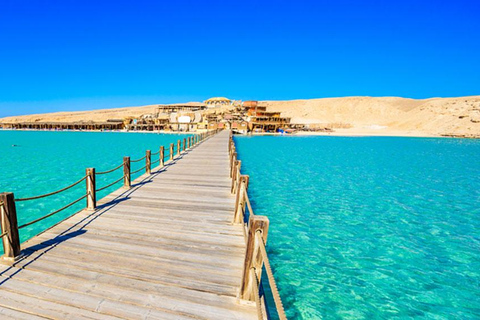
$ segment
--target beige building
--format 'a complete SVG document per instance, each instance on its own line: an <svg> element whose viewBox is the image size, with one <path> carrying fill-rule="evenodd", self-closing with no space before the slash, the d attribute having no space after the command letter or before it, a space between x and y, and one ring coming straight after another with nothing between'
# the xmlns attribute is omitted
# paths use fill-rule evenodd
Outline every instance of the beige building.
<svg viewBox="0 0 480 320"><path fill-rule="evenodd" d="M204 101L205 105L210 108L217 107L232 105L233 103L233 101L227 98L223 97L214 97Z"/></svg>

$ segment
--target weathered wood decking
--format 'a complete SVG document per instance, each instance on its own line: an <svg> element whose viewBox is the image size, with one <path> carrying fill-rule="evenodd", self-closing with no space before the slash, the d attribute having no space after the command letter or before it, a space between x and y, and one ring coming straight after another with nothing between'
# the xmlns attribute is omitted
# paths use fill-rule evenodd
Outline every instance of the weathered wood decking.
<svg viewBox="0 0 480 320"><path fill-rule="evenodd" d="M145 176L143 181L136 180L130 190L118 190L100 202L96 211L82 211L22 245L24 256L12 266L1 265L0 290L0 318L29 319L53 318L58 319L251 319L257 319L255 304L240 301L236 298L241 280L245 251L245 241L241 225L232 225L235 198L230 192L231 181L229 177L228 132L221 132L200 144L161 170L153 170L153 175Z"/></svg>

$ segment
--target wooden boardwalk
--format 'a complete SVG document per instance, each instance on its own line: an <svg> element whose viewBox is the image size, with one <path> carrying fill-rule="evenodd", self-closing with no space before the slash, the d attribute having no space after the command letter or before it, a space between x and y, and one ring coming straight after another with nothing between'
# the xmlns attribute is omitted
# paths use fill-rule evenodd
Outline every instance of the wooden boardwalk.
<svg viewBox="0 0 480 320"><path fill-rule="evenodd" d="M0 265L0 319L31 319L258 319L255 303L237 299L245 256L245 240L241 224L232 224L235 198L230 191L231 181L229 177L228 132L224 131L201 143L161 169L154 169L152 175L146 175L133 182L131 190L120 189L102 200L95 211L84 210L23 244L23 257L11 266Z"/></svg>

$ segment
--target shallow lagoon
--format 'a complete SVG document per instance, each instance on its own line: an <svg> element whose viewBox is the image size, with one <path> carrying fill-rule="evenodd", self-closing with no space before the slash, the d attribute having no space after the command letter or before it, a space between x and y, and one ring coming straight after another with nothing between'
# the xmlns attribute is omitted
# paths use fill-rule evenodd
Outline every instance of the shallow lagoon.
<svg viewBox="0 0 480 320"><path fill-rule="evenodd" d="M389 318L480 319L480 140L382 137L235 137L243 172L251 176L249 192L256 214L267 215L271 221L268 245L269 255L289 318L308 319L382 319Z"/></svg>
<svg viewBox="0 0 480 320"><path fill-rule="evenodd" d="M0 131L0 192L14 192L16 198L30 197L55 191L71 184L84 176L86 167L94 167L97 171L105 171L121 164L124 156L130 156L132 160L141 158L145 155L145 151L149 149L154 153L158 151L161 145L167 146L188 135L142 133L98 132L59 132L37 131ZM85 194L85 181L68 191L42 199L17 203L17 213L19 225L43 216L79 198ZM22 242L28 239L77 211L85 207L86 199L70 208L40 222L36 223L21 230L20 235ZM102 187L122 177L122 168L109 174L97 176L97 188ZM122 181L115 185L97 194L97 201L122 186ZM142 161L131 165L132 172L144 166L146 162ZM132 176L132 181L144 173L143 171ZM152 162L158 160L158 154L152 157Z"/></svg>

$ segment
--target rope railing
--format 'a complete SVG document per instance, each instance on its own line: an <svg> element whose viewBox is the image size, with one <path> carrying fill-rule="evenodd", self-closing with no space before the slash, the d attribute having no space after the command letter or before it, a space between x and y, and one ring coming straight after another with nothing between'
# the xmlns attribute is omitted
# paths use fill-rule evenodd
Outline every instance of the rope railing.
<svg viewBox="0 0 480 320"><path fill-rule="evenodd" d="M246 202L250 215L254 215L254 214L248 194L246 189L244 189L245 202Z"/></svg>
<svg viewBox="0 0 480 320"><path fill-rule="evenodd" d="M61 189L54 192L49 193L37 196L32 197L15 199L16 202L18 202L34 200L43 198L57 194L67 190L75 186L86 179L87 177L88 176L84 176L84 177L72 184L66 187Z"/></svg>
<svg viewBox="0 0 480 320"><path fill-rule="evenodd" d="M18 229L21 229L28 226L43 220L72 206L80 201L84 199L89 195L87 194L83 196L65 206L46 215L40 218L36 219L32 221L19 226L18 225Z"/></svg>
<svg viewBox="0 0 480 320"><path fill-rule="evenodd" d="M259 280L257 276L257 272L256 268L252 267L250 270L251 277L255 279L255 284L253 287L254 294L257 311L257 315L259 320L264 320L261 303L260 298L259 290L260 284Z"/></svg>
<svg viewBox="0 0 480 320"><path fill-rule="evenodd" d="M137 173L147 168L146 167L146 166L143 167L135 171L131 172L132 175Z"/></svg>
<svg viewBox="0 0 480 320"><path fill-rule="evenodd" d="M123 163L118 166L112 169L106 171L100 172L96 172L96 175L102 175L110 173L115 171L121 168L122 166L123 168Z"/></svg>
<svg viewBox="0 0 480 320"><path fill-rule="evenodd" d="M68 186L56 191L45 194L32 197L15 199L14 194L8 192L0 193L0 221L2 233L0 235L0 239L8 235L9 242L3 241L4 250L6 258L14 258L21 254L20 239L18 230L22 229L52 216L71 207L86 198L86 210L96 210L96 194L113 186L123 180L124 181L123 188L131 188L131 176L145 169L145 174L152 174L151 169L152 164L160 163L161 166L165 164L165 160L173 160L174 156L178 156L188 148L190 148L206 139L220 130L216 130L205 133L200 133L194 138L183 139L183 149L180 139L176 143L161 147L161 150L154 153L147 149L145 156L139 159L134 160L130 160L130 157L124 157L123 163L109 170L96 173L94 168L87 168L85 176ZM72 202L44 216L19 226L17 224L16 202L19 202L40 199L54 195L66 191L82 182L86 180L86 194ZM96 187L96 176L108 174L120 169L123 167L123 173L122 177L98 189ZM145 159L145 165L141 168L132 172L131 169L131 163L139 162ZM151 162L151 155L164 155L159 157L156 161ZM15 221L15 223L9 223L9 221Z"/></svg>
<svg viewBox="0 0 480 320"><path fill-rule="evenodd" d="M268 231L269 221L267 217L255 215L248 194L248 190L249 176L242 175L240 170L241 166L241 161L237 160L237 155L234 141L232 136L230 136L228 147L230 158L230 175L232 179L231 192L236 195L233 223L242 224L247 250L246 249L242 283L239 295L241 298L255 302L257 306L257 311L259 319L263 319L262 308L262 300L265 305L265 297L260 296L259 287L263 285L260 280L264 266L279 319L283 320L287 319L283 305L275 280L266 249L266 239Z"/></svg>
<svg viewBox="0 0 480 320"><path fill-rule="evenodd" d="M104 190L110 187L123 180L125 176L123 175L120 179L116 180L113 182L103 187L96 190L96 192L99 192Z"/></svg>
<svg viewBox="0 0 480 320"><path fill-rule="evenodd" d="M256 233L256 237L259 244L260 251L263 257L263 262L267 275L267 276L274 300L278 314L281 319L287 319L285 313L282 301L275 281L271 267L266 249L266 246L261 231L257 229Z"/></svg>
<svg viewBox="0 0 480 320"><path fill-rule="evenodd" d="M145 156L139 159L134 160L130 160L131 163L134 163L139 162L145 159L147 157Z"/></svg>

